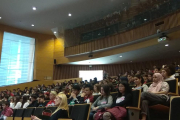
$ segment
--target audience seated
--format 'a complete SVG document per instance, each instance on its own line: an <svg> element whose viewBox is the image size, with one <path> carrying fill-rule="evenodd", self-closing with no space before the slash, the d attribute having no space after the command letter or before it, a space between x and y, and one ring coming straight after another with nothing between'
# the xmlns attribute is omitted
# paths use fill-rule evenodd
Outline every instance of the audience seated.
<svg viewBox="0 0 180 120"><path fill-rule="evenodd" d="M96 120L100 117L105 120L114 119L119 119L123 118L126 113L127 113L125 107L131 105L131 101L133 98L131 94L131 90L141 90L142 92L141 98L142 102L141 111L142 116L142 120L146 120L147 115L149 115L147 111L149 106L156 104L166 104L169 99L167 92L169 91L169 87L168 83L163 80L172 80L176 78L174 78L175 68L165 65L161 70L154 65L153 70L148 69L148 68L135 71L135 70L128 71L124 74L120 73L118 76L108 77L105 80L99 81L95 78L89 82L86 80L84 84L84 81L77 82L77 80L71 81L73 80L62 82L64 83L58 83L46 86L43 84L28 88L27 86L24 90L17 89L13 89L13 92L7 89L0 92L0 115L4 108L1 107L1 102L10 102L9 108L15 109L31 107L45 107L56 106L56 99L63 99L63 97L56 97L57 93L61 92L61 94L64 93L68 99L66 104L72 105L77 104L92 103L89 119L93 120L93 116ZM49 119L58 119L60 115L63 111L62 107L56 110ZM68 116L67 114L68 108L63 110L65 110L64 117L67 118ZM32 116L32 119L36 120L40 120L42 118L37 118L36 116ZM132 89L128 90L130 86Z"/></svg>
<svg viewBox="0 0 180 120"><path fill-rule="evenodd" d="M54 101L56 97L57 94L56 91L51 91L50 94L50 100L47 104L46 107L53 106L55 106L55 101Z"/></svg>
<svg viewBox="0 0 180 120"><path fill-rule="evenodd" d="M101 88L101 97L100 95L92 105L91 108L92 109L89 117L89 120L93 120L93 118L96 114L97 111L103 109L111 107L112 103L113 103L113 99L111 95L110 94L110 89L109 85L103 85Z"/></svg>
<svg viewBox="0 0 180 120"><path fill-rule="evenodd" d="M6 101L2 103L3 112L2 110L0 118L2 120L6 120L6 118L13 115L13 111L12 108L8 107L10 106L9 102Z"/></svg>
<svg viewBox="0 0 180 120"><path fill-rule="evenodd" d="M69 116L69 110L67 102L67 98L65 94L63 93L59 93L56 97L54 101L55 101L55 106L59 107L51 114L51 115L49 119L50 120L58 120L60 118L68 118ZM31 119L34 120L41 120L41 119L35 116L31 116Z"/></svg>
<svg viewBox="0 0 180 120"><path fill-rule="evenodd" d="M128 106L132 105L131 104L132 96L131 92L131 88L130 88L128 83L126 82L121 82L118 86L118 94L112 105L110 109L106 109L106 111L103 115L103 120L109 120L114 119L114 118L118 120L119 118L120 120L120 116L123 117L127 116L126 115L126 112L123 113L122 111L126 111L125 107ZM98 118L99 114L98 116L96 112L96 115ZM122 108L123 107L125 108Z"/></svg>
<svg viewBox="0 0 180 120"><path fill-rule="evenodd" d="M133 78L136 86L131 89L136 90L141 90L142 88L142 92L146 92L148 89L148 87L145 83L144 85L144 81L142 77L140 76L142 75L135 75L134 78Z"/></svg>
<svg viewBox="0 0 180 120"><path fill-rule="evenodd" d="M164 82L163 76L159 73L155 73L153 76L153 82L150 86L147 92L143 92L141 95L142 104L141 108L142 120L146 120L147 115L148 111L148 105L155 102L157 104L163 104L168 103L166 102L170 99L169 98L167 94L169 90L169 86L167 82Z"/></svg>

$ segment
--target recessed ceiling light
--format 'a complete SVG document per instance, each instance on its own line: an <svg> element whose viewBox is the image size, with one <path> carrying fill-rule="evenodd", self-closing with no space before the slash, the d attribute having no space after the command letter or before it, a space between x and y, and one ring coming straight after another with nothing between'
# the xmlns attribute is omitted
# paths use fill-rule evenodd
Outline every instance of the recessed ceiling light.
<svg viewBox="0 0 180 120"><path fill-rule="evenodd" d="M165 46L169 46L169 44L165 44Z"/></svg>
<svg viewBox="0 0 180 120"><path fill-rule="evenodd" d="M33 10L36 10L36 7L32 7Z"/></svg>
<svg viewBox="0 0 180 120"><path fill-rule="evenodd" d="M121 57L123 56L118 56Z"/></svg>
<svg viewBox="0 0 180 120"><path fill-rule="evenodd" d="M55 34L58 32L54 31L54 35Z"/></svg>
<svg viewBox="0 0 180 120"><path fill-rule="evenodd" d="M34 24L30 25L33 26L34 26Z"/></svg>
<svg viewBox="0 0 180 120"><path fill-rule="evenodd" d="M1 16L0 19L2 18Z"/></svg>
<svg viewBox="0 0 180 120"><path fill-rule="evenodd" d="M148 20L146 19L145 17L144 21Z"/></svg>
<svg viewBox="0 0 180 120"><path fill-rule="evenodd" d="M70 14L69 12L68 16L72 16L71 12Z"/></svg>

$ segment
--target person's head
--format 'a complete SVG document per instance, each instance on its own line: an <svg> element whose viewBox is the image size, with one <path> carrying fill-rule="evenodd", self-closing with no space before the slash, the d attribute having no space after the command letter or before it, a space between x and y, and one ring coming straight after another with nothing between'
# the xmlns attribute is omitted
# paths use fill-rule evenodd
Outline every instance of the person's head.
<svg viewBox="0 0 180 120"><path fill-rule="evenodd" d="M20 97L19 96L15 96L14 99L15 104L20 101Z"/></svg>
<svg viewBox="0 0 180 120"><path fill-rule="evenodd" d="M8 101L8 97L9 98L6 94L4 97L4 101Z"/></svg>
<svg viewBox="0 0 180 120"><path fill-rule="evenodd" d="M110 82L108 80L104 80L103 83L105 85L106 85Z"/></svg>
<svg viewBox="0 0 180 120"><path fill-rule="evenodd" d="M39 103L44 103L45 102L44 98L45 100L45 96L43 95L41 96L39 96Z"/></svg>
<svg viewBox="0 0 180 120"><path fill-rule="evenodd" d="M5 109L10 106L10 103L6 101L5 100L2 104L2 108Z"/></svg>
<svg viewBox="0 0 180 120"><path fill-rule="evenodd" d="M131 88L130 88L128 83L126 82L121 82L120 84L119 82L118 89L118 95L119 97L126 94L131 93Z"/></svg>
<svg viewBox="0 0 180 120"><path fill-rule="evenodd" d="M101 86L99 84L95 84L94 87L94 91L95 93L99 93L101 89Z"/></svg>
<svg viewBox="0 0 180 120"><path fill-rule="evenodd" d="M130 75L127 75L127 78L130 83L132 79L132 75L128 74Z"/></svg>
<svg viewBox="0 0 180 120"><path fill-rule="evenodd" d="M141 85L144 84L144 80L141 75L135 75L133 79L134 79L134 83L137 85Z"/></svg>
<svg viewBox="0 0 180 120"><path fill-rule="evenodd" d="M110 94L110 89L109 85L102 85L101 88L101 95L104 96L109 96Z"/></svg>
<svg viewBox="0 0 180 120"><path fill-rule="evenodd" d="M157 68L154 69L154 73L160 73L160 68L155 67Z"/></svg>
<svg viewBox="0 0 180 120"><path fill-rule="evenodd" d="M11 103L14 103L14 99L13 96L10 100Z"/></svg>
<svg viewBox="0 0 180 120"><path fill-rule="evenodd" d="M79 94L81 89L79 85L73 85L72 89L72 93L75 93L73 94L78 95Z"/></svg>
<svg viewBox="0 0 180 120"><path fill-rule="evenodd" d="M67 102L67 98L65 94L60 92L56 97L55 100L55 104L58 108L59 109L63 109L69 111L68 103Z"/></svg>
<svg viewBox="0 0 180 120"><path fill-rule="evenodd" d="M57 94L56 91L51 91L50 94L50 100L54 100Z"/></svg>
<svg viewBox="0 0 180 120"><path fill-rule="evenodd" d="M162 81L163 81L163 76L159 73L155 73L153 76L153 81L154 83L158 83Z"/></svg>
<svg viewBox="0 0 180 120"><path fill-rule="evenodd" d="M92 95L93 91L93 86L89 84L86 84L85 88L84 92L85 91L86 96Z"/></svg>
<svg viewBox="0 0 180 120"><path fill-rule="evenodd" d="M49 92L45 92L44 94L45 98L49 98Z"/></svg>
<svg viewBox="0 0 180 120"><path fill-rule="evenodd" d="M32 95L31 98L31 102L33 102L37 100L37 96L36 95ZM24 97L23 96L23 98L24 98Z"/></svg>
<svg viewBox="0 0 180 120"><path fill-rule="evenodd" d="M153 77L153 73L149 73L148 76L148 81L152 81Z"/></svg>
<svg viewBox="0 0 180 120"><path fill-rule="evenodd" d="M161 74L165 79L169 77L170 75L171 77L171 72L169 68L164 68L161 70Z"/></svg>
<svg viewBox="0 0 180 120"><path fill-rule="evenodd" d="M148 80L148 75L146 74L143 75L144 82L147 82Z"/></svg>

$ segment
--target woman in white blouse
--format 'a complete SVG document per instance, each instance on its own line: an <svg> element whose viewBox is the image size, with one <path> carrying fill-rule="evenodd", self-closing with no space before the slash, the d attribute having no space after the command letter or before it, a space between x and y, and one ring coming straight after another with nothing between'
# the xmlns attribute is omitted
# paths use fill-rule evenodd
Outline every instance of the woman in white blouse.
<svg viewBox="0 0 180 120"><path fill-rule="evenodd" d="M15 96L14 99L15 102L14 107L13 109L17 109L21 108L22 104L20 101L20 97L19 96Z"/></svg>
<svg viewBox="0 0 180 120"><path fill-rule="evenodd" d="M14 109L12 108L14 108L14 103L15 105L14 100L14 98L11 98L10 101L10 108Z"/></svg>
<svg viewBox="0 0 180 120"><path fill-rule="evenodd" d="M22 102L21 108L27 108L28 104L29 106L28 97L27 96L23 96L22 101Z"/></svg>

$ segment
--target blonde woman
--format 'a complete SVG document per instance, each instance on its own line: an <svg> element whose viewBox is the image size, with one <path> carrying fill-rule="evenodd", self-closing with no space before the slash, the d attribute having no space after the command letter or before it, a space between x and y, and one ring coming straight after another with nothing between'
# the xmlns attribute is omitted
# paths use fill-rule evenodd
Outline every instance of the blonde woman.
<svg viewBox="0 0 180 120"><path fill-rule="evenodd" d="M69 114L69 110L67 102L67 98L65 94L64 93L60 93L56 96L55 101L55 106L59 107L53 112L55 113L52 113L51 118L50 116L49 120L58 120L60 118L68 118ZM42 120L40 119L39 118L35 116L31 116L31 120Z"/></svg>

